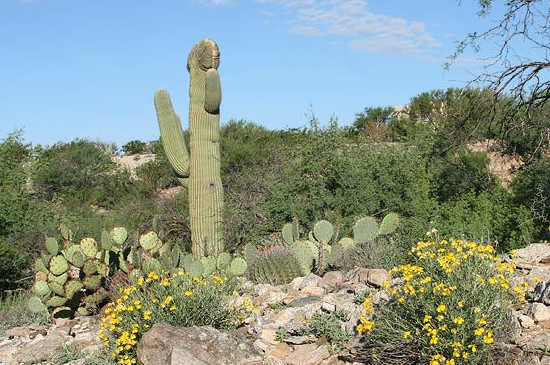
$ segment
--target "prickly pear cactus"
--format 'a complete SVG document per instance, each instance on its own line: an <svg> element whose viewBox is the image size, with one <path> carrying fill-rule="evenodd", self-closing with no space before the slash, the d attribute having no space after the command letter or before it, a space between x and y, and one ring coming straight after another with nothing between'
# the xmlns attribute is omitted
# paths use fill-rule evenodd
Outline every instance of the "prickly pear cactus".
<svg viewBox="0 0 550 365"><path fill-rule="evenodd" d="M219 65L219 50L215 42L209 39L204 39L193 47L188 58L187 67L190 74L190 88L189 127L190 149L189 154L184 140L182 127L178 116L174 113L168 93L162 89L155 93L155 103L163 147L174 171L178 174L181 183L188 187L192 249L193 255L197 260L208 255L217 256L224 251L222 236L223 189L221 181L219 108L221 101L221 89L219 75L217 69Z"/></svg>

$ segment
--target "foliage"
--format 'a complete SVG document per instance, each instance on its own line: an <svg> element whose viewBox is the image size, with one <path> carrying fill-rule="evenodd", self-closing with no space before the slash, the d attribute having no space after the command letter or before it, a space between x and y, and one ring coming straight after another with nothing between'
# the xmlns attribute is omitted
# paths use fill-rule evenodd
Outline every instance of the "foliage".
<svg viewBox="0 0 550 365"><path fill-rule="evenodd" d="M5 291L0 294L0 336L4 336L4 331L10 328L20 326L24 326L32 324L47 324L50 320L49 316L48 316L43 313L33 313L28 309L26 304L29 297L29 293L21 289L11 291Z"/></svg>
<svg viewBox="0 0 550 365"><path fill-rule="evenodd" d="M428 363L432 365L451 364L480 364L487 357L491 345L497 340L507 337L506 317L509 304L524 301L529 283L511 283L511 277L515 267L496 256L494 247L479 245L473 242L452 239L448 241L438 237L434 229L427 234L436 236L433 240L420 242L411 251L411 263L391 269L391 273L397 280L385 283L384 289L390 301L375 304L371 295L364 302L358 331L365 335L365 354L373 364L395 364Z"/></svg>
<svg viewBox="0 0 550 365"><path fill-rule="evenodd" d="M133 140L129 142L122 146L122 151L123 151L125 155L132 155L146 153L150 152L149 149L149 145L145 142L138 140Z"/></svg>
<svg viewBox="0 0 550 365"><path fill-rule="evenodd" d="M514 192L516 205L523 204L531 211L536 224L536 237L541 240L546 240L550 239L548 228L550 224L550 177L548 173L550 166L550 158L546 157L533 160L520 168L517 175L512 184L512 188Z"/></svg>
<svg viewBox="0 0 550 365"><path fill-rule="evenodd" d="M318 338L324 337L329 344L331 353L337 353L343 350L351 337L351 334L342 328L344 322L347 321L349 313L344 310L338 309L329 313L321 311L316 311L307 323L307 326L304 331L307 334L311 334Z"/></svg>
<svg viewBox="0 0 550 365"><path fill-rule="evenodd" d="M236 283L218 276L205 279L193 277L181 270L171 275L167 272L158 273L152 272L138 279L134 285L120 286L120 297L113 303L108 304L102 322L99 337L110 352L112 357L119 364L133 364L136 356L136 347L143 334L155 323L163 322L182 327L210 325L220 329L231 329L241 324L244 319L250 314L253 308L248 297L241 297L234 294Z"/></svg>
<svg viewBox="0 0 550 365"><path fill-rule="evenodd" d="M105 197L105 192L101 192L108 179L112 178L109 174L113 169L114 165L109 154L102 149L99 144L84 140L76 140L69 143L58 143L45 150L39 157L33 176L33 186L41 198L51 201L55 198L74 201L99 203L98 199L93 195L101 195ZM112 190L107 193L117 192Z"/></svg>
<svg viewBox="0 0 550 365"><path fill-rule="evenodd" d="M7 289L12 289L18 280L22 279L25 272L24 270L30 265L30 258L28 254L10 246L10 245L0 242L0 292Z"/></svg>
<svg viewBox="0 0 550 365"><path fill-rule="evenodd" d="M386 107L382 107L368 107L363 110L365 111L355 114L356 118L352 125L355 130L360 131L365 130L368 123L381 124L387 124L391 119L392 115L394 112L394 107L390 106Z"/></svg>

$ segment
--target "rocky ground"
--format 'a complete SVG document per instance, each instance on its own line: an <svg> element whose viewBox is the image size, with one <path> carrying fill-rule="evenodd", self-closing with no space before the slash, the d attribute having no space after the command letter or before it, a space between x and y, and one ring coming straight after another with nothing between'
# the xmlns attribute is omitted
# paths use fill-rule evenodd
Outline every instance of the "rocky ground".
<svg viewBox="0 0 550 365"><path fill-rule="evenodd" d="M359 268L345 273L335 271L327 273L322 277L312 274L295 279L292 283L283 286L259 285L250 284L249 289L259 310L247 324L234 333L225 333L209 327L175 328L165 324L157 324L145 335L138 347L138 360L144 365L225 364L320 365L343 365L353 363L354 343L359 337L352 337L342 354L353 356L344 358L331 353L331 347L326 338L304 334L300 331L318 310L328 313L343 309L348 313L347 320L342 321L342 328L352 334L361 311L361 304L356 298L368 289L378 289L389 276L386 270ZM550 365L550 245L535 244L519 251L516 276L529 279L537 277L542 280L532 300L513 312L510 318L513 339L509 342L495 345L494 357L496 365ZM72 355L67 357L67 364L98 364L92 360L100 347L96 334L100 324L96 317L81 317L73 320L58 320L54 325L18 327L7 330L5 337L0 337L0 365L39 364L62 364L62 353L67 352ZM285 335L281 336L282 327Z"/></svg>

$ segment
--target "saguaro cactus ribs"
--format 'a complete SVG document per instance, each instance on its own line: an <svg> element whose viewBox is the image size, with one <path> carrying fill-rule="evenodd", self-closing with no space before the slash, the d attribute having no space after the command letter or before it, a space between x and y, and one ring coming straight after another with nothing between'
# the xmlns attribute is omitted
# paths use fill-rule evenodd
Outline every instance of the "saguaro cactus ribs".
<svg viewBox="0 0 550 365"><path fill-rule="evenodd" d="M173 110L169 95L165 90L158 90L155 94L155 105L164 149L172 167L178 175L182 184L188 188L192 247L193 256L197 259L208 255L218 256L224 249L222 234L223 189L221 181L219 108L221 101L221 88L219 75L217 69L219 65L219 52L217 44L209 39L204 39L193 47L188 57L187 68L190 73L190 97L189 120L190 151L188 152L184 139L182 127L179 118Z"/></svg>

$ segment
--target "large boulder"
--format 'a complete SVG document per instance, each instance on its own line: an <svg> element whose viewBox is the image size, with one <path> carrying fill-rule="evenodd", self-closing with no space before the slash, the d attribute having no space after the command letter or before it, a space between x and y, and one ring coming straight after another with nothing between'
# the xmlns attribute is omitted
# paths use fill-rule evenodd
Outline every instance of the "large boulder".
<svg viewBox="0 0 550 365"><path fill-rule="evenodd" d="M223 332L209 326L179 328L163 323L154 325L143 337L138 345L137 352L138 363L144 365L262 365L262 358L245 338L233 333Z"/></svg>

